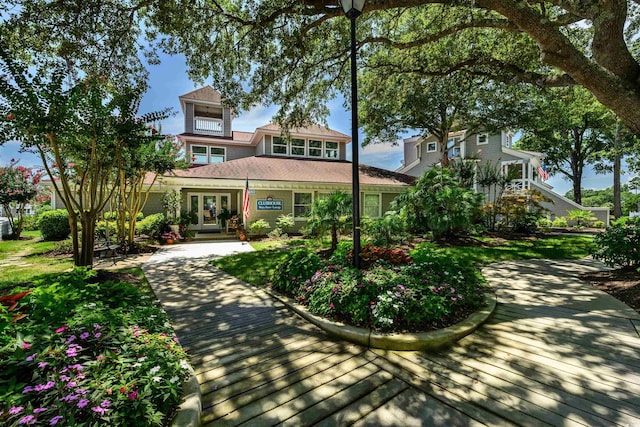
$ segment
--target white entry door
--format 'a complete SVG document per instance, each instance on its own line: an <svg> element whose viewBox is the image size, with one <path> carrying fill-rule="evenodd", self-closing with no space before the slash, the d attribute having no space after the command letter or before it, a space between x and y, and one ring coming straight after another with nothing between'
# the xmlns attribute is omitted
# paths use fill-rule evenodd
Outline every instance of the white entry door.
<svg viewBox="0 0 640 427"><path fill-rule="evenodd" d="M220 230L222 221L217 217L222 213L223 209L229 210L230 194L212 193L188 193L188 210L196 215L190 227L193 230Z"/></svg>

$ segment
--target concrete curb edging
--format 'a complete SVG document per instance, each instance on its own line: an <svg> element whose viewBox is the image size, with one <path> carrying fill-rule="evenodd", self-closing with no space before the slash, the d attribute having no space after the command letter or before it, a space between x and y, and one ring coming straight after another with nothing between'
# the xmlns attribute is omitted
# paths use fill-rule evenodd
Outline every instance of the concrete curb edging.
<svg viewBox="0 0 640 427"><path fill-rule="evenodd" d="M175 415L171 422L171 427L196 427L200 426L200 422L202 411L202 399L200 386L193 368L189 364L189 377L182 383L182 395L183 401L179 406Z"/></svg>
<svg viewBox="0 0 640 427"><path fill-rule="evenodd" d="M429 332L400 334L393 333L389 334L378 333L366 328L356 327L318 317L310 313L306 307L298 304L286 297L279 295L269 290L268 292L275 298L279 300L290 309L302 317L330 334L354 343L373 348L389 350L405 350L436 351L448 346L474 331L486 321L493 313L496 307L497 301L495 294L488 292L484 294L485 306L472 314L466 319L449 327Z"/></svg>

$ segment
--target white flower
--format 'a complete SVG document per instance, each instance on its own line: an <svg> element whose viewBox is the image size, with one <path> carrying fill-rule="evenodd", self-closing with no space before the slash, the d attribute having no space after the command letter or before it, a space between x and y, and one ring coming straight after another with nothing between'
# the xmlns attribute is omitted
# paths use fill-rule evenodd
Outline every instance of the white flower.
<svg viewBox="0 0 640 427"><path fill-rule="evenodd" d="M157 383L161 381L162 379L162 377L158 376L154 376L152 379L153 381Z"/></svg>
<svg viewBox="0 0 640 427"><path fill-rule="evenodd" d="M179 377L177 376L172 376L174 377L170 378L169 382L173 384L174 383L178 381L179 381Z"/></svg>
<svg viewBox="0 0 640 427"><path fill-rule="evenodd" d="M132 365L133 368L137 368L141 366L142 366L142 364L137 362Z"/></svg>
<svg viewBox="0 0 640 427"><path fill-rule="evenodd" d="M160 371L160 367L161 366L157 365L150 369L149 373L150 375L154 375L158 372Z"/></svg>
<svg viewBox="0 0 640 427"><path fill-rule="evenodd" d="M180 359L180 365L183 370L188 370L190 369L190 365L189 364L186 360L182 359L181 361Z"/></svg>
<svg viewBox="0 0 640 427"><path fill-rule="evenodd" d="M140 362L142 362L146 360L148 358L145 356L141 356L143 357L139 357L138 360Z"/></svg>

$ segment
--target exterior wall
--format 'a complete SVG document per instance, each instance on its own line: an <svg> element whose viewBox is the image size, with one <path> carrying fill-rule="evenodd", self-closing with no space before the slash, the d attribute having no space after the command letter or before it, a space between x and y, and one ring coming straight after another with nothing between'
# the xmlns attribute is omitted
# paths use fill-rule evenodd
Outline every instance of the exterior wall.
<svg viewBox="0 0 640 427"><path fill-rule="evenodd" d="M242 146L227 144L214 143L192 142L187 142L185 145L185 149L187 153L191 153L191 146L204 146L225 148L225 161L228 161L243 158L250 157L256 155L256 147L250 146Z"/></svg>
<svg viewBox="0 0 640 427"><path fill-rule="evenodd" d="M341 142L339 142L338 159L339 160L345 160L346 158L346 144Z"/></svg>
<svg viewBox="0 0 640 427"><path fill-rule="evenodd" d="M574 210L578 209L591 211L598 220L603 222L608 226L610 222L609 208L586 208L556 193L534 183L532 187L542 192L546 196L550 198L555 203L542 203L542 206L549 210L548 217L552 220L558 217L566 217L569 210Z"/></svg>
<svg viewBox="0 0 640 427"><path fill-rule="evenodd" d="M163 213L162 198L163 193L157 192L152 192L149 196L148 200L143 210L143 214L146 216L156 213Z"/></svg>
<svg viewBox="0 0 640 427"><path fill-rule="evenodd" d="M186 103L185 106L185 126L184 128L186 133L193 133L194 119L194 104L192 103Z"/></svg>
<svg viewBox="0 0 640 427"><path fill-rule="evenodd" d="M232 127L231 123L232 121L231 114L231 110L228 108L224 108L223 111L223 135L226 137L231 137L232 135Z"/></svg>
<svg viewBox="0 0 640 427"><path fill-rule="evenodd" d="M401 193L382 193L382 215L390 209L391 202Z"/></svg>
<svg viewBox="0 0 640 427"><path fill-rule="evenodd" d="M270 228L265 230L265 233L267 233L275 228L277 218L281 215L293 214L293 195L294 191L290 190L256 190L255 194L251 195L250 200L250 215L248 221L248 226L259 219L264 219L270 224ZM275 200L282 200L283 204L282 210L257 210L257 200L264 200L269 197L271 197ZM303 226L305 222L303 221L296 221L296 230Z"/></svg>
<svg viewBox="0 0 640 427"><path fill-rule="evenodd" d="M488 144L477 145L477 134L472 134L466 141L466 157L474 155L484 160L496 160L501 157L504 159L505 154L503 153L501 144L502 138L500 134L490 134Z"/></svg>
<svg viewBox="0 0 640 427"><path fill-rule="evenodd" d="M267 155L271 155L272 145L272 136L270 135L265 135L264 138L264 154Z"/></svg>
<svg viewBox="0 0 640 427"><path fill-rule="evenodd" d="M255 150L255 155L257 156L261 156L266 154L265 148L266 144L265 141L266 137L264 136L263 136L258 143Z"/></svg>

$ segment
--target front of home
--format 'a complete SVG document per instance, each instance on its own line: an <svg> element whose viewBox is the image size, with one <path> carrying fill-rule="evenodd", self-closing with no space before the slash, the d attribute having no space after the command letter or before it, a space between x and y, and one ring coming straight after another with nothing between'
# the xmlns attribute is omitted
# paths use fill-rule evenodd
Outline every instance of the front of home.
<svg viewBox="0 0 640 427"><path fill-rule="evenodd" d="M145 215L163 211L161 195L174 190L180 193L181 207L196 215L190 229L203 232L224 230L225 220L219 217L223 210L243 218L244 193L248 184L249 201L246 224L250 224L259 219L265 219L273 228L278 217L283 214L293 214L297 230L306 223L305 214L315 200L337 189L351 194L352 163L346 160L347 145L352 140L348 135L317 125L293 129L285 136L277 125L269 124L259 127L252 132L232 130L233 110L225 106L221 94L208 86L181 96L180 101L184 117L184 133L177 135L192 164L185 170L175 170L157 179L144 210ZM364 216L377 217L383 215L395 197L413 183L413 177L361 164L360 169L361 211Z"/></svg>
<svg viewBox="0 0 640 427"><path fill-rule="evenodd" d="M543 153L513 149L512 132L504 131L494 133L482 132L469 133L464 131L450 132L446 146L442 145L435 136L430 135L426 137L416 136L404 140L404 161L398 172L418 177L433 166L441 163L445 151L448 159L468 159L476 162L479 171L488 163L497 166L502 174L510 173L514 178L507 186L506 190L513 192L521 192L527 190L537 190L550 199L552 203L542 203L548 210L550 219L557 217L566 217L568 211L578 209L591 211L596 218L608 225L610 220L608 207L584 207L553 191L553 187L546 183L545 168L543 164L544 157ZM491 201L493 195L488 189L482 188L476 180L474 184L475 190L486 194L487 200Z"/></svg>

